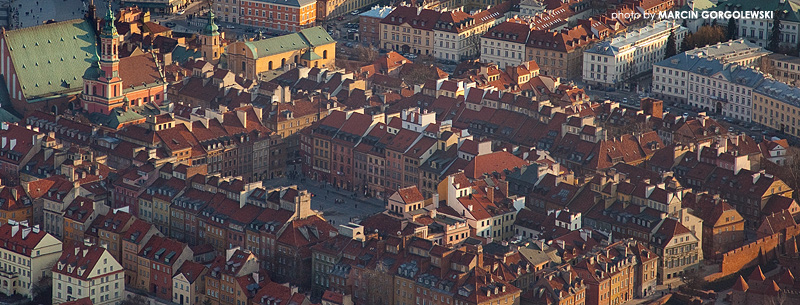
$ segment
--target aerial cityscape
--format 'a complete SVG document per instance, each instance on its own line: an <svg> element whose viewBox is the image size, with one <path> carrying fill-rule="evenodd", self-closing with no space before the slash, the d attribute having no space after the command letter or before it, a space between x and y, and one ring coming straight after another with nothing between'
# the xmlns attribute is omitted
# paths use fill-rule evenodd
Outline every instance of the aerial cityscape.
<svg viewBox="0 0 800 305"><path fill-rule="evenodd" d="M23 0L0 0L0 305L642 305L689 304L800 305L800 230L800 64L800 0Z"/></svg>

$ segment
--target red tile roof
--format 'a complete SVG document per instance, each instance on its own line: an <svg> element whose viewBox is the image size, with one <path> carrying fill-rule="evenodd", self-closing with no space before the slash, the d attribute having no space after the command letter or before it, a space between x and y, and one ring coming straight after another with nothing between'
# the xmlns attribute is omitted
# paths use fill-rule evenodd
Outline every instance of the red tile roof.
<svg viewBox="0 0 800 305"><path fill-rule="evenodd" d="M56 264L52 267L52 271L69 277L85 280L93 278L92 276L106 276L107 274L104 270L102 274L91 274L100 259L107 250L104 248L96 245L90 246L75 244L65 244L62 253ZM123 271L121 268L117 272Z"/></svg>
<svg viewBox="0 0 800 305"><path fill-rule="evenodd" d="M175 264L177 258L180 257L183 251L191 251L187 245L176 240L154 235L150 239L141 249L138 255L152 261L171 266ZM178 270L173 270L173 273Z"/></svg>
<svg viewBox="0 0 800 305"><path fill-rule="evenodd" d="M501 173L507 169L520 168L528 164L526 161L506 151L501 151L474 157L464 169L464 174L471 179L476 179L485 174L490 174L496 172Z"/></svg>
<svg viewBox="0 0 800 305"><path fill-rule="evenodd" d="M419 190L416 185L400 189L397 191L401 198L403 199L404 203L408 204L423 201L424 197Z"/></svg>
<svg viewBox="0 0 800 305"><path fill-rule="evenodd" d="M141 87L143 83L148 84L153 84L159 82L163 84L165 80L162 77L157 63L151 54L143 54L140 55L121 58L119 64L119 74L123 81L124 86L123 91L127 91L131 86Z"/></svg>

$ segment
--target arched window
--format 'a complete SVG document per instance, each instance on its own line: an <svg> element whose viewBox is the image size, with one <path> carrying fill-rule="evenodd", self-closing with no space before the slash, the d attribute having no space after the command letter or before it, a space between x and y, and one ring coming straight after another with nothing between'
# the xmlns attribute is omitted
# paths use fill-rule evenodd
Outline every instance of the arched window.
<svg viewBox="0 0 800 305"><path fill-rule="evenodd" d="M273 63L271 60L268 64L268 70L272 70L273 68Z"/></svg>
<svg viewBox="0 0 800 305"><path fill-rule="evenodd" d="M281 60L281 67L283 67L285 65L286 59L285 58Z"/></svg>
<svg viewBox="0 0 800 305"><path fill-rule="evenodd" d="M323 59L327 59L327 50L324 50L323 53Z"/></svg>

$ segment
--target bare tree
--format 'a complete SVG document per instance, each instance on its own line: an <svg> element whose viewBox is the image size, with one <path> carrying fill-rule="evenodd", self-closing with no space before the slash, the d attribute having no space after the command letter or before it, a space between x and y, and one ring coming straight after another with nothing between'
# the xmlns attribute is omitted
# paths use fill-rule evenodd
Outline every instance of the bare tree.
<svg viewBox="0 0 800 305"><path fill-rule="evenodd" d="M765 298L763 304L766 305L780 305L791 304L788 302L787 295L782 291L778 291L778 295L772 296L765 296Z"/></svg>
<svg viewBox="0 0 800 305"><path fill-rule="evenodd" d="M363 63L373 63L378 59L379 55L378 50L373 47L367 47L359 45L355 48L355 52L359 61Z"/></svg>
<svg viewBox="0 0 800 305"><path fill-rule="evenodd" d="M126 298L121 304L122 305L134 305L147 304L148 302L143 296L139 295L135 295L135 296L130 298Z"/></svg>
<svg viewBox="0 0 800 305"><path fill-rule="evenodd" d="M31 293L33 297L30 304L48 304L52 302L52 278L49 276L45 276L41 278L37 282L32 284L31 289Z"/></svg>

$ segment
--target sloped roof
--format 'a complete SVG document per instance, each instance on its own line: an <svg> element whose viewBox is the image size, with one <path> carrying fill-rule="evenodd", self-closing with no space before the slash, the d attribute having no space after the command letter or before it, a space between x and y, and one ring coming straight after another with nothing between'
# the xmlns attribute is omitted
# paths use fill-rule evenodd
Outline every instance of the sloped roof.
<svg viewBox="0 0 800 305"><path fill-rule="evenodd" d="M82 90L83 82L82 77L93 62L94 57L97 52L95 34L92 26L87 21L80 19L66 21L7 31L5 37L23 93L30 103L37 98L66 93L76 93Z"/></svg>
<svg viewBox="0 0 800 305"><path fill-rule="evenodd" d="M336 42L322 27L317 26L312 28L304 29L299 32L257 41L243 43L252 50L256 58L260 58L285 52L307 48L315 47Z"/></svg>
<svg viewBox="0 0 800 305"><path fill-rule="evenodd" d="M98 263L100 259L107 250L105 248L98 246L88 246L73 244L71 246L65 245L57 264L52 267L53 272L65 275L70 277L82 279L87 279L93 274L90 274Z"/></svg>

